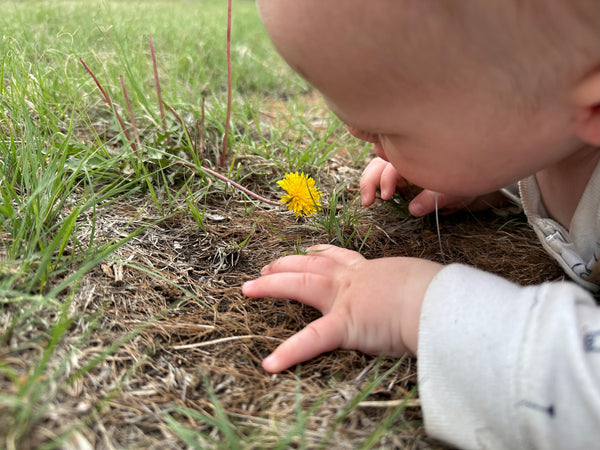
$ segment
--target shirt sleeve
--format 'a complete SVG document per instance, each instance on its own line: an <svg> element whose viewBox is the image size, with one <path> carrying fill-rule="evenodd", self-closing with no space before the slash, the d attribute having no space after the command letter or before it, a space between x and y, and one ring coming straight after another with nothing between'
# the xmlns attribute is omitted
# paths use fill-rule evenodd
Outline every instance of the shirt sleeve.
<svg viewBox="0 0 600 450"><path fill-rule="evenodd" d="M600 437L600 310L588 292L571 282L554 282L535 286L521 287L502 278L464 265L454 264L446 267L434 278L427 291L422 309L419 332L418 363L419 388L426 429L429 435L461 448L557 448L582 449L597 448Z"/></svg>

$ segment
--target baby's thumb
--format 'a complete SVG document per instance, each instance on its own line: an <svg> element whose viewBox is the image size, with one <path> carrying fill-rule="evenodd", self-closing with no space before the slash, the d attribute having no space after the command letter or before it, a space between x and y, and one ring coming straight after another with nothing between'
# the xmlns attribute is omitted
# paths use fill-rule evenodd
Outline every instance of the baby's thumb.
<svg viewBox="0 0 600 450"><path fill-rule="evenodd" d="M424 216L434 211L436 207L436 193L432 191L428 190L423 190L416 196L412 200L409 205L409 211L413 216L418 217ZM443 207L440 202L442 195L438 194L438 209Z"/></svg>
<svg viewBox="0 0 600 450"><path fill-rule="evenodd" d="M444 214L449 214L462 209L470 205L473 201L473 197L467 197L438 193L428 190L424 190L414 198L409 205L409 210L411 214L418 217L423 216L435 211L437 205L437 209L444 212Z"/></svg>
<svg viewBox="0 0 600 450"><path fill-rule="evenodd" d="M340 322L335 320L332 315L326 315L312 322L303 329L288 339L283 343L270 355L263 362L263 368L270 373L278 373L296 364L306 361L323 353L334 350L340 347L343 341L342 331Z"/></svg>

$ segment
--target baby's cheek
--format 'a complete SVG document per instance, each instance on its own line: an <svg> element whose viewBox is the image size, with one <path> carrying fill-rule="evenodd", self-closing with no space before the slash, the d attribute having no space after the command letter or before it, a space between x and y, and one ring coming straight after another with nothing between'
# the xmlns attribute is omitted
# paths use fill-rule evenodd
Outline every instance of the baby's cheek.
<svg viewBox="0 0 600 450"><path fill-rule="evenodd" d="M379 138L378 134L369 132L347 125L346 127L350 134L359 139L367 142L374 143L379 143Z"/></svg>

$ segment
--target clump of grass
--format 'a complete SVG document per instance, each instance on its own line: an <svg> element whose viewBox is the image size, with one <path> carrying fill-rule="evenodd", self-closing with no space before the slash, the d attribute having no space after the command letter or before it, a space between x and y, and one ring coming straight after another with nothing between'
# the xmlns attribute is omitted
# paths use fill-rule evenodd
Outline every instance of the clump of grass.
<svg viewBox="0 0 600 450"><path fill-rule="evenodd" d="M27 441L30 431L42 421L63 382L70 358L58 351L72 327L80 317L71 310L73 298L84 275L141 230L127 230L123 236L101 237L96 234L95 227L98 212L136 189L131 185L108 175L116 161L99 149L92 151L81 144L75 136L74 114L65 118L56 99L57 93L47 86L38 72L39 67L30 65L28 56L11 45L10 51L4 46L2 53L2 70L10 77L1 77L0 140L0 250L0 305L2 309L0 344L0 378L14 387L0 394L1 425L0 430L3 446L14 448ZM13 363L23 356L29 361L26 368ZM93 318L87 318L89 330L93 329Z"/></svg>
<svg viewBox="0 0 600 450"><path fill-rule="evenodd" d="M188 145L187 149L195 164L177 158L173 163L199 170L235 187L251 197L272 206L279 206L279 203L268 199L244 187L226 176L206 166L203 161L198 158L199 154L192 142L189 131L177 111L172 106L167 105L183 129ZM119 76L123 93L136 139L137 147L131 139L127 128L116 107L96 76L83 59L79 60L92 78L101 93L107 104L114 114L126 140L136 156L143 150L136 127L133 112L122 77ZM231 109L231 70L230 47L231 15L231 0L228 1L227 43L228 89L227 110L223 149L221 154L220 165L225 161L227 147L230 115ZM156 66L156 57L152 37L149 36L150 49L154 70L155 83L163 126L166 132L166 122L164 114L160 83ZM148 183L148 187L156 204L160 208L157 197L154 193L152 184ZM148 171L142 163L141 168L144 172L144 176L148 180ZM196 219L201 217L196 210L191 211ZM160 172L161 177L165 178L164 172ZM203 121L200 127L204 128ZM141 155L142 162L145 158ZM204 113L201 118L204 119Z"/></svg>
<svg viewBox="0 0 600 450"><path fill-rule="evenodd" d="M352 198L347 198L347 186L354 180L350 180L340 185L333 187L328 199L327 207L323 211L317 218L317 224L324 229L330 239L331 243L341 246L345 248L354 247L360 251L367 239L370 232L369 230L361 240L362 242L357 245L355 241L358 237L358 226L363 215L360 203L360 193L355 194Z"/></svg>
<svg viewBox="0 0 600 450"><path fill-rule="evenodd" d="M338 387L352 364L310 366L274 379L263 373L257 362L273 343L310 318L309 310L248 302L240 297L239 284L268 260L287 251L284 242L292 242L298 253L302 243L329 238L349 247L357 238L358 211L339 188L328 201L326 224L298 234L288 213L258 209L256 193L266 192L259 201L269 203L278 173L292 169L318 174L345 137L339 121L323 113L323 106L301 97L310 91L278 58L262 32L251 2L236 2L228 44L230 60L221 49L227 37L223 2L204 0L199 4L181 1L144 3L144 8L133 8L126 2L104 1L94 8L74 2L1 2L0 81L0 302L0 445L9 448L92 444L119 447L154 445L221 446L214 436L224 437L228 447L307 445L331 442L349 416L364 415L359 402L341 403ZM265 398L241 399L218 387L219 372L199 385L189 382L214 369L222 371L249 395L260 391ZM293 414L289 422L268 395L287 398L289 382ZM351 386L347 391L365 398L374 389ZM149 29L160 49L160 59L148 45ZM362 370L364 359L348 352L345 356ZM232 150L225 159L218 154L228 144ZM271 113L273 104L283 106L284 113ZM343 411L343 417L334 421L331 410Z"/></svg>
<svg viewBox="0 0 600 450"><path fill-rule="evenodd" d="M46 112L37 105L47 105L54 101L54 93L47 91L42 83L30 83L31 76L21 55L13 54L10 58L6 57L3 64L11 72L11 79L2 94L8 108L0 110L5 138L0 140L0 152L2 156L0 194L0 229L4 231L3 239L4 257L19 267L19 275L14 275L15 284L10 288L23 289L27 292L43 292L50 278L68 272L70 267L79 265L107 247L95 247L93 233L83 241L78 230L87 222L84 218L102 204L109 200L114 201L131 187L118 180L99 185L91 180L97 173L101 179L116 160L109 158L104 159L101 151L86 152L74 136L73 119L64 124L57 122L50 122L45 126L40 127L35 118L40 117ZM102 161L93 168L88 167L93 160Z"/></svg>
<svg viewBox="0 0 600 450"><path fill-rule="evenodd" d="M284 449L292 447L307 448L327 448L332 447L335 434L358 408L367 407L371 404L365 401L376 389L380 388L383 382L401 366L402 360L397 362L386 370L382 370L382 360L375 361L369 371L370 378L346 403L345 407L340 410L330 425L318 432L310 431L311 423L324 407L327 397L334 395L332 387L325 387L316 398L307 401L302 393L303 380L299 366L295 374L295 388L290 416L286 424L269 433L265 433L265 427L278 427L275 423L259 419L249 420L242 414L229 414L223 406L208 379L204 377L203 385L210 400L210 411L200 411L174 406L171 413L165 414L165 419L169 427L191 448L197 449L206 448L225 448L230 449L253 448L263 448ZM414 392L403 402L399 402L382 422L371 434L367 435L362 443L357 443L356 448L372 448L389 433L395 420L413 403L410 399ZM182 426L182 421L175 419L175 415L184 417L187 422L198 423L196 427ZM207 427L212 430L218 430L218 433L208 433L201 430Z"/></svg>

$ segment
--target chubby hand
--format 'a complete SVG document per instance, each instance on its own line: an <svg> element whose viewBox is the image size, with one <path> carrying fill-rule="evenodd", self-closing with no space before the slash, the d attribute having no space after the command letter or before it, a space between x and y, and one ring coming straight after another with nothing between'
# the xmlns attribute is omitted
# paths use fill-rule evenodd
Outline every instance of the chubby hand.
<svg viewBox="0 0 600 450"><path fill-rule="evenodd" d="M422 301L429 283L443 266L430 261L412 258L387 258L368 260L356 252L329 245L318 245L310 248L306 255L292 255L281 258L264 267L259 278L245 283L242 288L244 294L251 298L268 297L293 299L318 309L323 315L280 345L272 354L263 361L265 371L276 373L325 352L339 348L359 350L366 353L399 356L408 353L417 355L418 327Z"/></svg>
<svg viewBox="0 0 600 450"><path fill-rule="evenodd" d="M498 192L481 196L460 196L442 193L437 193L430 190L424 189L409 202L409 210L411 214L418 217L423 216L435 211L436 207L436 194L437 196L437 207L441 212L448 214L467 208L472 211L486 209L492 206L499 206L504 201L504 197ZM363 172L360 183L362 205L366 207L371 205L375 201L377 190L380 189L380 195L383 200L388 200L392 198L396 189L402 190L408 187L407 182L392 164L377 156L367 166Z"/></svg>
<svg viewBox="0 0 600 450"><path fill-rule="evenodd" d="M371 205L375 200L377 191L379 188L381 197L384 201L392 198L397 188L407 187L405 179L401 176L391 163L379 157L374 157L363 171L360 181L361 201L362 205L366 207Z"/></svg>

